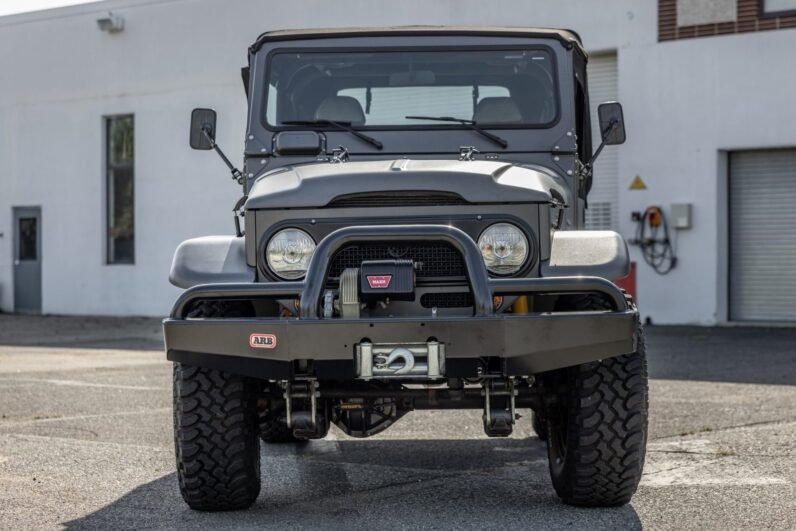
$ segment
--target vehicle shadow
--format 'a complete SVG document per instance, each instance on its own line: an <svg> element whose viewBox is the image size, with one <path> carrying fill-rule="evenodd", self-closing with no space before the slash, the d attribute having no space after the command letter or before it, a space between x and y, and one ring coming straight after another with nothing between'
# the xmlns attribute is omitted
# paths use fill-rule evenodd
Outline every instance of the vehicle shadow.
<svg viewBox="0 0 796 531"><path fill-rule="evenodd" d="M205 513L189 510L180 497L174 472L138 487L106 506L86 516L63 524L70 529L141 528L322 528L326 529L421 528L444 529L456 528L591 529L606 528L641 529L640 520L632 505L607 509L585 509L566 506L557 499L549 482L544 445L537 438L492 440L421 440L315 441L304 445L268 446L264 448L262 462L263 486L257 502L249 511Z"/></svg>
<svg viewBox="0 0 796 531"><path fill-rule="evenodd" d="M651 326L646 328L647 336L647 348L650 377L657 379L692 380L723 382L781 385L796 385L796 373L793 369L796 364L796 328L736 327Z"/></svg>

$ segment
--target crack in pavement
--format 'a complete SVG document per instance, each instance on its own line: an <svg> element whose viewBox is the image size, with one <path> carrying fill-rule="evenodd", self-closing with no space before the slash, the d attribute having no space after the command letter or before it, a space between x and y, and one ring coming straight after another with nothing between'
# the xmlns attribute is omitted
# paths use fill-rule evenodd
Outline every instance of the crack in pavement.
<svg viewBox="0 0 796 531"><path fill-rule="evenodd" d="M778 424L784 424L796 422L796 417L788 417L774 420L764 421L759 421L748 423L722 427L712 428L706 428L690 432L683 434L669 435L648 439L651 441L657 441L678 438L682 438L694 435L703 435L709 433L713 433L745 428Z"/></svg>
<svg viewBox="0 0 796 531"><path fill-rule="evenodd" d="M672 471L680 469L689 466L693 466L693 463L686 463L669 468L665 469L657 470L653 472L643 472L642 477L652 476L658 474Z"/></svg>
<svg viewBox="0 0 796 531"><path fill-rule="evenodd" d="M72 416L49 417L45 418L34 419L4 422L0 420L0 430L9 427L22 426L39 423L62 421L82 420L107 417L120 416L130 416L166 412L172 412L172 407L165 408L155 408L144 410L115 412L99 414L92 414Z"/></svg>
<svg viewBox="0 0 796 531"><path fill-rule="evenodd" d="M763 454L739 453L734 451L730 454L721 452L705 452L681 450L648 450L647 453L679 454L698 455L710 455L722 457L763 457L786 458L791 458L795 456L792 454Z"/></svg>
<svg viewBox="0 0 796 531"><path fill-rule="evenodd" d="M172 453L174 448L168 447L162 447L147 445L121 443L110 441L103 441L73 438L69 437L61 437L29 434L9 433L0 433L0 437L6 437L10 439L37 440L50 440L77 444L102 445L118 447L128 447L155 450L161 452L167 451Z"/></svg>
<svg viewBox="0 0 796 531"><path fill-rule="evenodd" d="M5 382L40 383L62 386L92 387L101 388L109 388L129 390L140 390L144 391L163 390L168 390L170 387L140 386L113 384L107 384L90 382L86 382L75 380L45 379L33 378L2 378L0 381Z"/></svg>

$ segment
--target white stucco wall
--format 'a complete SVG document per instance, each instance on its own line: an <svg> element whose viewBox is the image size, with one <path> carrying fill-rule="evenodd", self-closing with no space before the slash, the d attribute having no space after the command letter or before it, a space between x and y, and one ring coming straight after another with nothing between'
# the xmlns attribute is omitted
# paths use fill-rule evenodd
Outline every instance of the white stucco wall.
<svg viewBox="0 0 796 531"><path fill-rule="evenodd" d="M722 151L769 147L796 147L796 108L793 104L793 86L796 81L796 69L783 67L793 63L792 50L796 49L796 30L769 32L687 40L621 49L619 54L620 98L624 105L629 139L622 149L620 159L620 229L626 237L632 237L635 227L630 220L631 213L652 205L662 205L667 212L671 203L693 202L693 229L676 232L679 265L669 275L661 277L643 263L637 250L630 251L638 261L638 297L643 312L659 323L692 323L709 324L727 321L726 168L722 163ZM630 180L638 173L649 187L644 191L628 191Z"/></svg>
<svg viewBox="0 0 796 531"><path fill-rule="evenodd" d="M262 30L311 26L434 24L558 26L575 28L591 51L618 50L619 90L627 121L628 141L620 150L620 229L627 238L634 234L629 212L654 204L694 203L693 229L678 234L679 267L666 277L656 276L632 250L638 262L638 291L643 313L662 323L712 323L725 320L726 268L722 149L796 145L796 109L789 100L796 72L783 66L792 63L788 50L796 49L796 29L657 44L657 2L630 0L550 0L493 2L445 0L426 1L298 0L289 4L251 0L218 1L204 0L121 0L0 18L0 199L0 310L13 309L11 206L41 205L43 214L43 308L45 313L164 315L179 291L168 284L167 273L176 243L192 236L232 232L231 208L240 193L214 154L191 151L186 143L190 109L209 105L219 111L219 142L238 161L244 131L245 103L240 76L248 45ZM104 265L104 222L103 115L135 113L136 265ZM97 31L95 20L111 9L125 18L125 30L116 36ZM627 192L631 178L640 173L649 186L646 192Z"/></svg>

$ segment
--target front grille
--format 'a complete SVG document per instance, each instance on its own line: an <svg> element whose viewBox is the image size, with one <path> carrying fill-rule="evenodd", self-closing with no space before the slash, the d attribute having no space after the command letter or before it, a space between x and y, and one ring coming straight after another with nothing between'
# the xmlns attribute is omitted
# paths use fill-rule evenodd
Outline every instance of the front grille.
<svg viewBox="0 0 796 531"><path fill-rule="evenodd" d="M448 244L443 243L423 244L403 244L394 245L378 244L358 244L347 246L338 251L332 259L330 277L339 277L343 270L347 268L359 268L363 261L377 260L412 259L417 265L417 278L466 277L466 267L461 254Z"/></svg>
<svg viewBox="0 0 796 531"><path fill-rule="evenodd" d="M339 196L332 200L327 206L331 208L360 207L421 206L437 206L460 205L469 204L460 195L448 192L408 191L394 192L358 193Z"/></svg>
<svg viewBox="0 0 796 531"><path fill-rule="evenodd" d="M427 293L421 296L420 300L421 304L424 308L455 308L472 307L474 303L472 294L468 292L457 292L443 293Z"/></svg>

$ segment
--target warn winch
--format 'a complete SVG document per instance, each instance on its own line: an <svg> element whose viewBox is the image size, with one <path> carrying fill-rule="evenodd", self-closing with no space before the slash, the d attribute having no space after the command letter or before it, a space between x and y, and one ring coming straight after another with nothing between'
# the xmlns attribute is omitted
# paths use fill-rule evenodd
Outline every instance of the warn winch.
<svg viewBox="0 0 796 531"><path fill-rule="evenodd" d="M376 301L386 298L397 300L414 300L415 276L413 260L381 260L379 261L363 261L360 267L360 295L364 301Z"/></svg>
<svg viewBox="0 0 796 531"><path fill-rule="evenodd" d="M324 294L324 317L329 318L337 316L347 319L360 319L362 309L378 304L385 308L391 301L415 301L415 263L411 260L380 260L378 261L363 261L360 268L346 268L341 272L337 293L328 289Z"/></svg>

